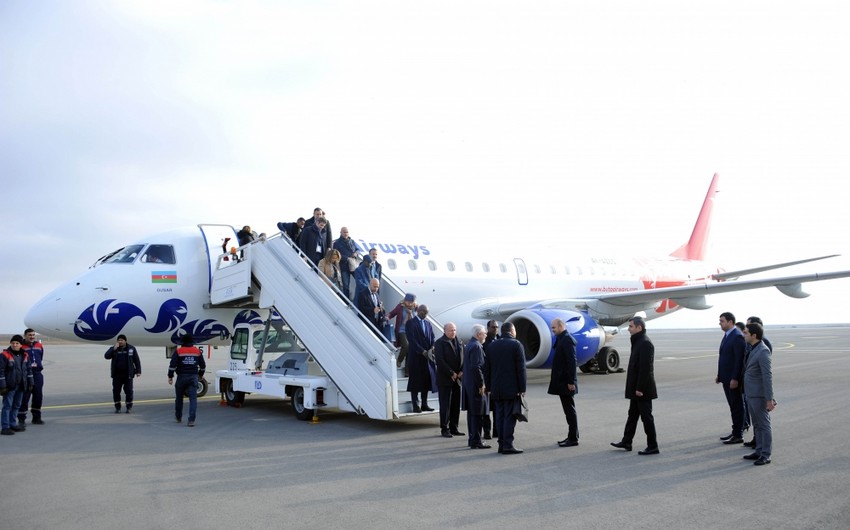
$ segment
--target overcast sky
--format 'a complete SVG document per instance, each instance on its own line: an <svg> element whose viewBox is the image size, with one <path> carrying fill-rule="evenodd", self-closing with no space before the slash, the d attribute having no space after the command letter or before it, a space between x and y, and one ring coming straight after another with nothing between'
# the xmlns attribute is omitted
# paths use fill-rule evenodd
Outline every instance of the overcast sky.
<svg viewBox="0 0 850 530"><path fill-rule="evenodd" d="M513 249L562 247L581 255L665 255L686 241L714 171L723 178L714 231L714 256L727 270L830 253L847 253L850 98L848 8L841 2L772 2L370 1L209 1L8 1L0 3L0 171L4 196L1 332L20 331L26 310L48 291L84 270L101 255L150 234L197 223L249 224L261 231L273 231L275 222L310 215L314 206L324 207L336 230L345 223L354 237L404 238L447 249L476 245ZM768 323L846 322L850 279L809 286L812 298L796 302L774 290L712 297L716 310L690 311L655 322L654 326L715 326L719 311L761 315ZM850 269L846 257L801 271Z"/></svg>

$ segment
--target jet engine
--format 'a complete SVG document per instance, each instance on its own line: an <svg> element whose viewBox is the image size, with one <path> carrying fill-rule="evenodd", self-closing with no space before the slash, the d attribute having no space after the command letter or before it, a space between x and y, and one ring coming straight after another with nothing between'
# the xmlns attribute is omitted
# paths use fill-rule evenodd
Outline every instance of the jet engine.
<svg viewBox="0 0 850 530"><path fill-rule="evenodd" d="M523 344L526 354L526 368L549 368L552 362L554 338L551 328L551 321L558 317L565 322L567 331L576 341L577 365L583 366L594 360L600 351L608 352L609 348L602 348L607 338L604 330L588 313L561 309L529 308L517 312L508 317L506 321L514 324L518 340ZM619 364L618 357L615 364ZM605 365L611 365L606 361Z"/></svg>

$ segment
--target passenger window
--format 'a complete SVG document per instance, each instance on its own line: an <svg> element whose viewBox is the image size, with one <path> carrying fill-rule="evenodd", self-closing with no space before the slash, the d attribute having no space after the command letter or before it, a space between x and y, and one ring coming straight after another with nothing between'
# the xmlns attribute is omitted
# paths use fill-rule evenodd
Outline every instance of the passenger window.
<svg viewBox="0 0 850 530"><path fill-rule="evenodd" d="M452 261L448 261L447 264L447 269L451 272L455 271L455 266L453 262Z"/></svg>
<svg viewBox="0 0 850 530"><path fill-rule="evenodd" d="M428 261L428 266L431 271L436 271L437 267L437 265L435 261L431 260Z"/></svg>
<svg viewBox="0 0 850 530"><path fill-rule="evenodd" d="M488 263L482 263L482 270L485 272L490 272L490 267Z"/></svg>
<svg viewBox="0 0 850 530"><path fill-rule="evenodd" d="M551 274L556 274L557 272L556 267L554 265L550 265L550 268Z"/></svg>
<svg viewBox="0 0 850 530"><path fill-rule="evenodd" d="M396 266L396 261L393 259L388 259L387 262L389 269L394 270L396 269L397 265Z"/></svg>
<svg viewBox="0 0 850 530"><path fill-rule="evenodd" d="M465 268L467 272L473 272L473 265L469 262L465 262Z"/></svg>
<svg viewBox="0 0 850 530"><path fill-rule="evenodd" d="M536 274L540 274L541 272L541 268L539 265L535 264L534 266L534 270Z"/></svg>
<svg viewBox="0 0 850 530"><path fill-rule="evenodd" d="M507 273L507 268L505 264L504 263L500 263L499 266L499 271L502 273Z"/></svg>
<svg viewBox="0 0 850 530"><path fill-rule="evenodd" d="M409 269L412 270L417 270L417 262L414 260L410 260L408 261Z"/></svg>
<svg viewBox="0 0 850 530"><path fill-rule="evenodd" d="M566 275L570 275L571 274L569 265L564 267L564 268Z"/></svg>
<svg viewBox="0 0 850 530"><path fill-rule="evenodd" d="M148 248L143 256L142 255L141 261L147 263L170 264L175 264L176 262L174 255L174 251L172 245L159 245L152 244Z"/></svg>

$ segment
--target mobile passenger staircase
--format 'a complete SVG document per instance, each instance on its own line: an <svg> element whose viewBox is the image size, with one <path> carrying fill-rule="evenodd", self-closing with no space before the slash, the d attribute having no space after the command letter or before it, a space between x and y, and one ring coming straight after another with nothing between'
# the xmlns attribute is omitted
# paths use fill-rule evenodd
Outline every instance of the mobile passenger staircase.
<svg viewBox="0 0 850 530"><path fill-rule="evenodd" d="M238 249L236 253L220 256L212 272L210 295L212 305L235 305L250 299L257 307L276 311L304 345L320 370L318 374L308 375L307 369L299 366L306 356L288 353L270 361L266 369L262 370L262 349L258 356L257 366L250 365L249 358L242 364L234 361L232 352L229 370L216 372L216 385L219 392L244 398L244 394L255 393L284 397L291 396L298 416L298 408L318 410L323 408L355 411L374 419L390 420L413 414L406 383L396 366L396 348L358 310L341 292L327 282L325 278L288 237L279 234L263 238ZM393 307L405 295L384 275L381 289L385 307ZM437 395L429 396L429 405L437 409Z"/></svg>

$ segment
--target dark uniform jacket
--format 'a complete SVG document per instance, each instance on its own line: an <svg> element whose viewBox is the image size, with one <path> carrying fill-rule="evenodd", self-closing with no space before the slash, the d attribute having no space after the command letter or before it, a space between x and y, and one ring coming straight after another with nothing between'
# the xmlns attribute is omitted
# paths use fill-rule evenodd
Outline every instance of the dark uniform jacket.
<svg viewBox="0 0 850 530"><path fill-rule="evenodd" d="M485 366L485 381L490 391L490 398L494 400L511 400L516 399L518 395L526 391L526 377L525 354L522 344L518 340L508 337L500 338L490 343L487 350L487 360Z"/></svg>
<svg viewBox="0 0 850 530"><path fill-rule="evenodd" d="M111 360L110 372L112 378L121 377L126 377L132 379L137 374L142 374L140 359L136 348L130 344L126 344L124 348L119 348L111 347L105 352L104 357Z"/></svg>
<svg viewBox="0 0 850 530"><path fill-rule="evenodd" d="M17 353L11 347L0 352L0 391L8 389L12 390L17 389L31 388L33 384L33 377L29 360L29 356L22 347Z"/></svg>
<svg viewBox="0 0 850 530"><path fill-rule="evenodd" d="M434 349L435 359L437 370L437 386L449 386L460 384L460 380L452 381L452 375L462 372L463 362L463 355L462 346L460 341L456 336L453 340L443 335L435 342Z"/></svg>
<svg viewBox="0 0 850 530"><path fill-rule="evenodd" d="M462 381L465 397L463 405L465 410L470 414L477 415L484 415L489 414L488 400L486 394L482 396L479 391L484 384L485 357L482 344L477 339L473 337L464 349L463 362L463 374Z"/></svg>
<svg viewBox="0 0 850 530"><path fill-rule="evenodd" d="M625 394L625 399L652 400L657 398L657 391L654 376L654 345L646 335L646 330L631 336L631 352L626 379ZM636 396L635 391L643 392L643 397Z"/></svg>
<svg viewBox="0 0 850 530"><path fill-rule="evenodd" d="M171 359L168 371L168 377L172 378L175 372L175 370L178 376L194 376L203 377L206 365L203 355L199 348L192 346L181 346L176 349Z"/></svg>
<svg viewBox="0 0 850 530"><path fill-rule="evenodd" d="M551 369L550 382L548 389L548 394L557 395L574 395L577 391L577 376L576 343L575 339L565 330L556 337L553 360ZM568 384L576 385L576 391L569 391Z"/></svg>

